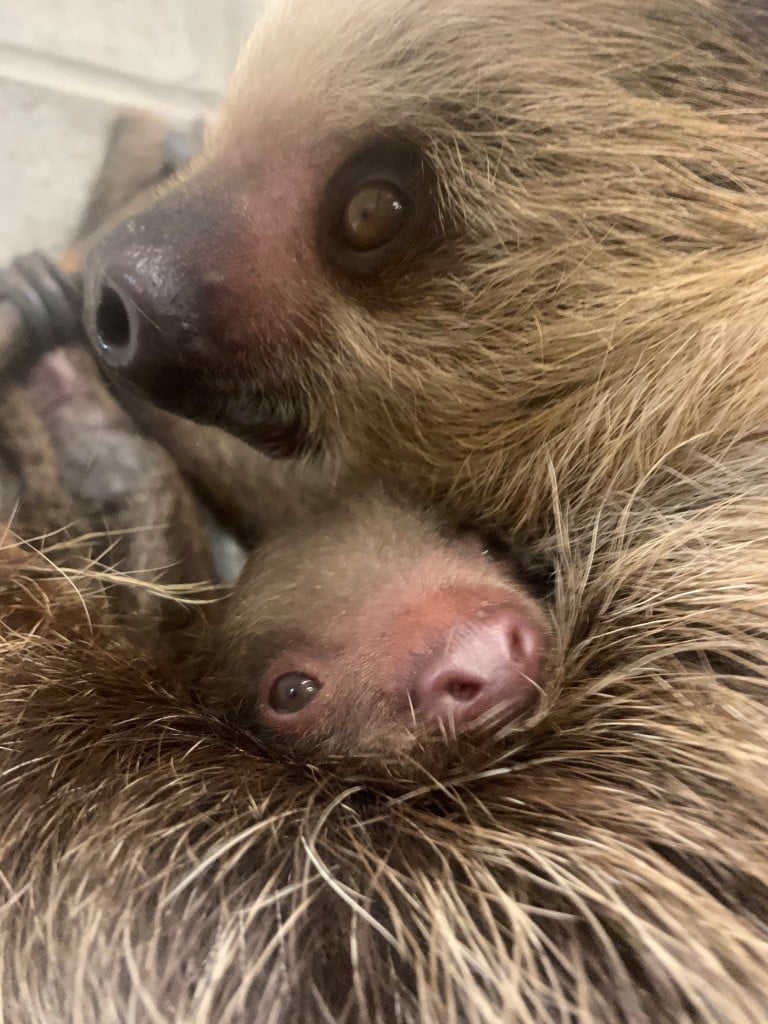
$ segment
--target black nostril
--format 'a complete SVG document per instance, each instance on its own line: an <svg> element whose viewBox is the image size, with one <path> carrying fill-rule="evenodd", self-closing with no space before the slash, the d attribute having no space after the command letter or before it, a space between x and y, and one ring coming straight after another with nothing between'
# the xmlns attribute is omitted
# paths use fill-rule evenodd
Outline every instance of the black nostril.
<svg viewBox="0 0 768 1024"><path fill-rule="evenodd" d="M117 289L111 286L106 286L102 289L96 313L96 332L100 350L104 360L114 366L124 366L131 360L136 339L134 319L129 312L128 303Z"/></svg>
<svg viewBox="0 0 768 1024"><path fill-rule="evenodd" d="M468 704L474 701L479 696L482 689L482 684L476 680L462 676L455 676L448 679L445 684L445 692L454 702Z"/></svg>

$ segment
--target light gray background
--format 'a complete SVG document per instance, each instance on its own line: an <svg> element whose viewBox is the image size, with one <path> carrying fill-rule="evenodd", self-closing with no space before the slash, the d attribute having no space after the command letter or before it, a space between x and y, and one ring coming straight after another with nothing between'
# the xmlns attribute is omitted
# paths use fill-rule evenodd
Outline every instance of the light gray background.
<svg viewBox="0 0 768 1024"><path fill-rule="evenodd" d="M17 253L40 247L53 252L64 245L77 220L86 189L98 167L103 149L105 132L118 108L148 109L181 121L210 109L224 90L241 45L265 0L0 0L0 266Z"/></svg>

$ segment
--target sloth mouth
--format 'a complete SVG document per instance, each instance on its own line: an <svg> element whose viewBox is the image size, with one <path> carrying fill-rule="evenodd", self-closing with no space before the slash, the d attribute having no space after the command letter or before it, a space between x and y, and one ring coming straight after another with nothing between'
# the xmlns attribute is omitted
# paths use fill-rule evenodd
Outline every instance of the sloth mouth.
<svg viewBox="0 0 768 1024"><path fill-rule="evenodd" d="M182 388L167 396L154 396L153 400L162 407L195 422L218 427L274 458L293 457L308 451L311 447L303 417L291 403L256 393L213 391L197 387Z"/></svg>
<svg viewBox="0 0 768 1024"><path fill-rule="evenodd" d="M318 447L311 441L305 417L298 404L287 399L252 390L244 391L236 387L226 388L195 371L179 367L178 371L152 381L139 384L102 365L103 371L112 390L117 394L151 403L166 411L197 423L220 428L273 458L294 457L312 452Z"/></svg>
<svg viewBox="0 0 768 1024"><path fill-rule="evenodd" d="M192 414L189 418L215 425L275 458L296 456L307 453L311 448L308 431L304 418L294 404L282 399L277 399L259 394L243 394L232 392L218 394L213 403L206 402L204 411L198 415Z"/></svg>

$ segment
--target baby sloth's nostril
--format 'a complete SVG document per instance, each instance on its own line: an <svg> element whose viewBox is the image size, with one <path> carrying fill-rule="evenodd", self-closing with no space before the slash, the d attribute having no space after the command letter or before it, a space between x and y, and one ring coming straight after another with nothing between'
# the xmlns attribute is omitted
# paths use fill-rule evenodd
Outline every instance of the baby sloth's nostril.
<svg viewBox="0 0 768 1024"><path fill-rule="evenodd" d="M482 689L482 683L467 677L458 676L456 677L449 677L445 680L444 687L444 692L454 701L458 703L471 703L476 699Z"/></svg>
<svg viewBox="0 0 768 1024"><path fill-rule="evenodd" d="M448 632L445 645L421 666L414 686L414 696L418 713L424 721L466 725L489 714L507 718L533 706L538 698L537 679L543 645L542 631L523 608L512 605L484 609L481 615L459 611Z"/></svg>

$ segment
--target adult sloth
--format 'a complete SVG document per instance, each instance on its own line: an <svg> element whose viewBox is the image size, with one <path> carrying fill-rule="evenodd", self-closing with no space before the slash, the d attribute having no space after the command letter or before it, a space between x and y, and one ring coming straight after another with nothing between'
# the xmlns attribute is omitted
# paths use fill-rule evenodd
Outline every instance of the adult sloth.
<svg viewBox="0 0 768 1024"><path fill-rule="evenodd" d="M9 913L32 936L41 899L58 925L23 961L7 948L13 972L34 993L39 962L60 984L73 975L148 1019L239 1020L753 1023L768 1013L767 770L768 469L765 462L768 162L766 34L761 4L684 0L671 4L600 2L293 2L264 18L208 150L174 190L105 239L91 266L89 329L109 373L173 410L210 420L280 454L301 451L377 475L459 518L522 534L556 566L553 611L563 651L536 717L468 757L447 780L413 786L417 769L396 764L376 779L347 764L283 778L242 739L227 745L193 714L187 697L170 709L150 665L133 693L123 683L135 656L124 650L89 682L89 706L75 701L83 640L55 650L61 687L24 704L5 804L29 815L37 785L62 807L32 873L9 819L3 869L23 898ZM15 709L29 688L29 650L5 691ZM80 919L58 926L71 893L85 893ZM238 474L221 459L204 473L222 488ZM122 785L104 781L104 765L114 765ZM110 850L119 851L119 869L105 871Z"/></svg>

